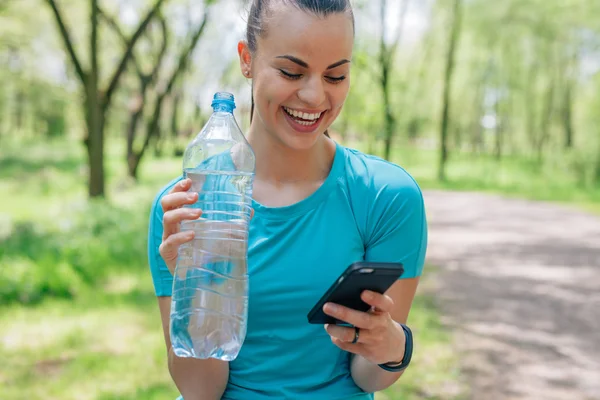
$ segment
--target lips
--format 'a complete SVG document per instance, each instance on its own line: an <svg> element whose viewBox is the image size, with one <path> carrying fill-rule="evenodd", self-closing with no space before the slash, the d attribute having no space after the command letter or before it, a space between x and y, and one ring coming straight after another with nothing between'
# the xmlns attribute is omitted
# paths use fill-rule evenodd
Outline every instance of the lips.
<svg viewBox="0 0 600 400"><path fill-rule="evenodd" d="M283 106L284 111L289 115L299 121L302 121L314 123L315 121L319 119L319 118L323 112L311 113L304 112L287 107Z"/></svg>
<svg viewBox="0 0 600 400"><path fill-rule="evenodd" d="M326 111L318 112L308 113L301 111L292 109L288 107L283 106L282 109L284 115L286 119L293 129L299 132L306 133L314 132L318 127Z"/></svg>

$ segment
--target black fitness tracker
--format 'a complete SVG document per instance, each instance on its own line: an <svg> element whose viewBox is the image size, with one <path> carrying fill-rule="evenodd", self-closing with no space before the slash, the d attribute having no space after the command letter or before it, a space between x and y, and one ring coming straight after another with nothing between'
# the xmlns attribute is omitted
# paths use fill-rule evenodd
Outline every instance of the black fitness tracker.
<svg viewBox="0 0 600 400"><path fill-rule="evenodd" d="M405 344L405 350L404 355L402 361L398 364L391 363L379 364L379 367L387 371L392 372L398 372L402 371L407 368L411 360L413 349L413 338L411 330L405 324L400 324L405 334L406 341Z"/></svg>

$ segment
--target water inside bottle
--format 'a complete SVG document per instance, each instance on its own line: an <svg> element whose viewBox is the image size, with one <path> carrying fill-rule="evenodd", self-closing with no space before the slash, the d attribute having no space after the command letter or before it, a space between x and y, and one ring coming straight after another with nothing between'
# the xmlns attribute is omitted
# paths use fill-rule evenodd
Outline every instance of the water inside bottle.
<svg viewBox="0 0 600 400"><path fill-rule="evenodd" d="M242 345L245 336L248 305L248 285L247 264L248 225L250 217L253 173L228 171L186 170L184 176L192 180L192 191L198 191L199 199L193 206L203 209L200 219L182 222L181 230L195 230L195 239L181 246L174 278L171 312L171 337L173 349L176 355L181 357L216 358L227 361L235 359Z"/></svg>

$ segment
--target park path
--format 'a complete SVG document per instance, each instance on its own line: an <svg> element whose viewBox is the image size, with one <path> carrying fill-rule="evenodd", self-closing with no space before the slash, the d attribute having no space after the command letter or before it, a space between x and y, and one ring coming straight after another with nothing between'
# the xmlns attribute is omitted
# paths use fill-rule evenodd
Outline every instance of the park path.
<svg viewBox="0 0 600 400"><path fill-rule="evenodd" d="M445 322L453 328L464 374L475 400L600 400L600 217L557 205L505 198L487 194L425 191L430 231L428 262L440 267L439 274L435 274L433 288Z"/></svg>

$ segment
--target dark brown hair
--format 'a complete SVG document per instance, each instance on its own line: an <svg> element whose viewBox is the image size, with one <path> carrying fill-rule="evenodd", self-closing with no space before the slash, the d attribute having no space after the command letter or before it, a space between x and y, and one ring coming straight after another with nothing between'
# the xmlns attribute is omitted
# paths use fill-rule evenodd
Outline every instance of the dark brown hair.
<svg viewBox="0 0 600 400"><path fill-rule="evenodd" d="M348 12L350 16L354 28L354 17L350 0L252 0L252 4L249 13L246 32L246 41L251 52L255 53L257 49L257 38L265 34L266 30L264 20L265 15L267 15L269 6L272 1L277 1L297 7L300 10L322 17L326 17L331 14ZM252 120L254 109L254 100L252 92L251 99L250 121ZM329 136L326 130L325 135Z"/></svg>

